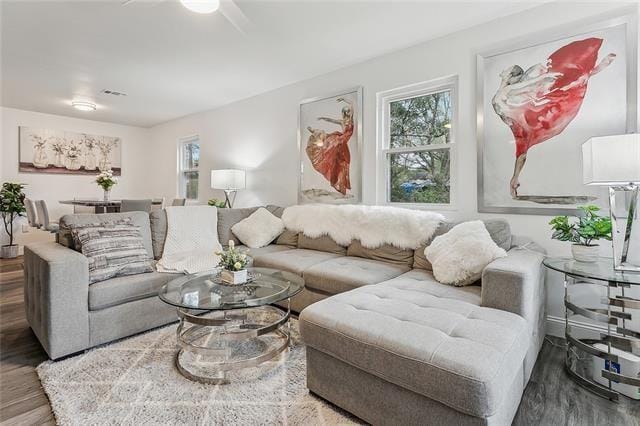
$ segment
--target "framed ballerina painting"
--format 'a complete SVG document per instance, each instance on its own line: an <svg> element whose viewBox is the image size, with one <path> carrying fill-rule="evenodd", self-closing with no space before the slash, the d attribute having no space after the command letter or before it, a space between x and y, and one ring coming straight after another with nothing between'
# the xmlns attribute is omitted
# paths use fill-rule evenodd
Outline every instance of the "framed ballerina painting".
<svg viewBox="0 0 640 426"><path fill-rule="evenodd" d="M300 152L300 164L299 203L329 203L336 204L357 203L361 202L362 134L361 118L362 114L362 87L301 101L299 108L298 141Z"/></svg>
<svg viewBox="0 0 640 426"><path fill-rule="evenodd" d="M636 126L637 46L637 27L634 17L624 16L607 21L580 26L570 25L571 31L561 30L535 35L515 45L499 48L477 56L478 210L484 212L551 215L571 213L581 204L595 204L606 208L608 200L606 189L585 186L582 182L581 145L591 137L635 132Z"/></svg>

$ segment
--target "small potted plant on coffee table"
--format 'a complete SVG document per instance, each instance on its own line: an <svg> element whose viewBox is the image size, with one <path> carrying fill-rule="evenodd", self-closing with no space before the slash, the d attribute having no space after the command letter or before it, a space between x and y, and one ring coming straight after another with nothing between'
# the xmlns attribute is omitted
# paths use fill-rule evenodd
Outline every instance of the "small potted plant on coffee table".
<svg viewBox="0 0 640 426"><path fill-rule="evenodd" d="M598 216L599 207L592 205L577 207L583 213L575 219L578 220L570 221L568 216L558 216L552 219L549 223L552 227L553 233L551 238L563 241L569 241L573 243L571 247L573 256L575 260L583 262L595 262L598 257L599 245L592 242L601 239L611 241L612 237L612 227L610 217Z"/></svg>
<svg viewBox="0 0 640 426"><path fill-rule="evenodd" d="M14 231L13 227L15 219L25 214L26 210L24 203L25 195L23 192L24 184L4 182L0 191L0 212L5 230L9 238L9 244L1 246L0 257L5 258L14 258L18 256L18 245L14 243Z"/></svg>
<svg viewBox="0 0 640 426"><path fill-rule="evenodd" d="M228 249L219 253L220 259L218 266L222 268L220 275L220 279L225 283L232 285L236 285L246 283L248 274L246 267L248 263L248 257L245 252L242 252L236 248L233 240L229 240Z"/></svg>

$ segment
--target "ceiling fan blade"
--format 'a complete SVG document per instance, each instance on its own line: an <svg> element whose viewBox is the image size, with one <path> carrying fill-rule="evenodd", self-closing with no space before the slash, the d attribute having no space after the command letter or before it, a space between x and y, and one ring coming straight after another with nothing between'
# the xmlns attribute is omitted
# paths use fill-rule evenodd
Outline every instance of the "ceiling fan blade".
<svg viewBox="0 0 640 426"><path fill-rule="evenodd" d="M121 3L120 1L121 6L126 6L134 4L140 5L144 5L155 6L160 3L164 2L166 0L121 0Z"/></svg>
<svg viewBox="0 0 640 426"><path fill-rule="evenodd" d="M220 5L220 12L239 30L242 34L247 35L251 32L253 28L253 24L246 16L233 0L221 0Z"/></svg>

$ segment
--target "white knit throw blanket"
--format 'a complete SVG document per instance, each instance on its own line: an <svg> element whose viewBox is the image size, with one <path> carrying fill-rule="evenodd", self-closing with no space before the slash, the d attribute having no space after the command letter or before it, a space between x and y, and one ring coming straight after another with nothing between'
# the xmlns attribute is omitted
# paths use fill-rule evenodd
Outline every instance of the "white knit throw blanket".
<svg viewBox="0 0 640 426"><path fill-rule="evenodd" d="M315 238L327 235L340 245L346 246L350 244L352 240L359 240L364 247L371 248L376 248L385 244L389 244L402 249L415 249L430 240L440 223L446 219L439 213L382 206L348 205L329 205L311 204L305 205L292 206L285 209L282 218L286 228L296 232L302 232L306 237Z"/></svg>
<svg viewBox="0 0 640 426"><path fill-rule="evenodd" d="M183 207L166 207L167 223L167 233L162 257L157 264L157 270L161 272L178 273L195 273L215 269L219 261L219 256L215 253L223 250L218 240L217 225L217 208L208 206L187 206Z"/></svg>

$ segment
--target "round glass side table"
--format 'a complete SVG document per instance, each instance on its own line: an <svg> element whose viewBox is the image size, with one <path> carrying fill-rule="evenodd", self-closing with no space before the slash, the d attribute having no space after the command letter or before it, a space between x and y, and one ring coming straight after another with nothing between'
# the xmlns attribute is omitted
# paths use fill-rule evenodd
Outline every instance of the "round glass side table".
<svg viewBox="0 0 640 426"><path fill-rule="evenodd" d="M640 299L636 295L640 290L640 274L614 271L612 258L602 258L593 263L578 262L570 258L546 258L543 263L548 268L564 274L564 291L566 352L565 367L571 378L586 388L599 395L617 402L621 393L640 400L640 376L637 371L640 367ZM595 322L593 338L577 337L571 325L573 317L587 318ZM585 286L593 286L592 290L586 292L586 299L584 293Z"/></svg>
<svg viewBox="0 0 640 426"><path fill-rule="evenodd" d="M284 271L266 268L249 268L250 282L239 285L228 285L220 282L217 271L181 276L167 283L159 292L159 299L177 308L180 321L176 332L179 349L175 357L175 363L179 372L188 379L204 383L217 384L228 383L227 372L257 366L281 353L291 344L289 300L304 288L304 281L300 276ZM273 304L287 300L287 308L283 309Z"/></svg>

